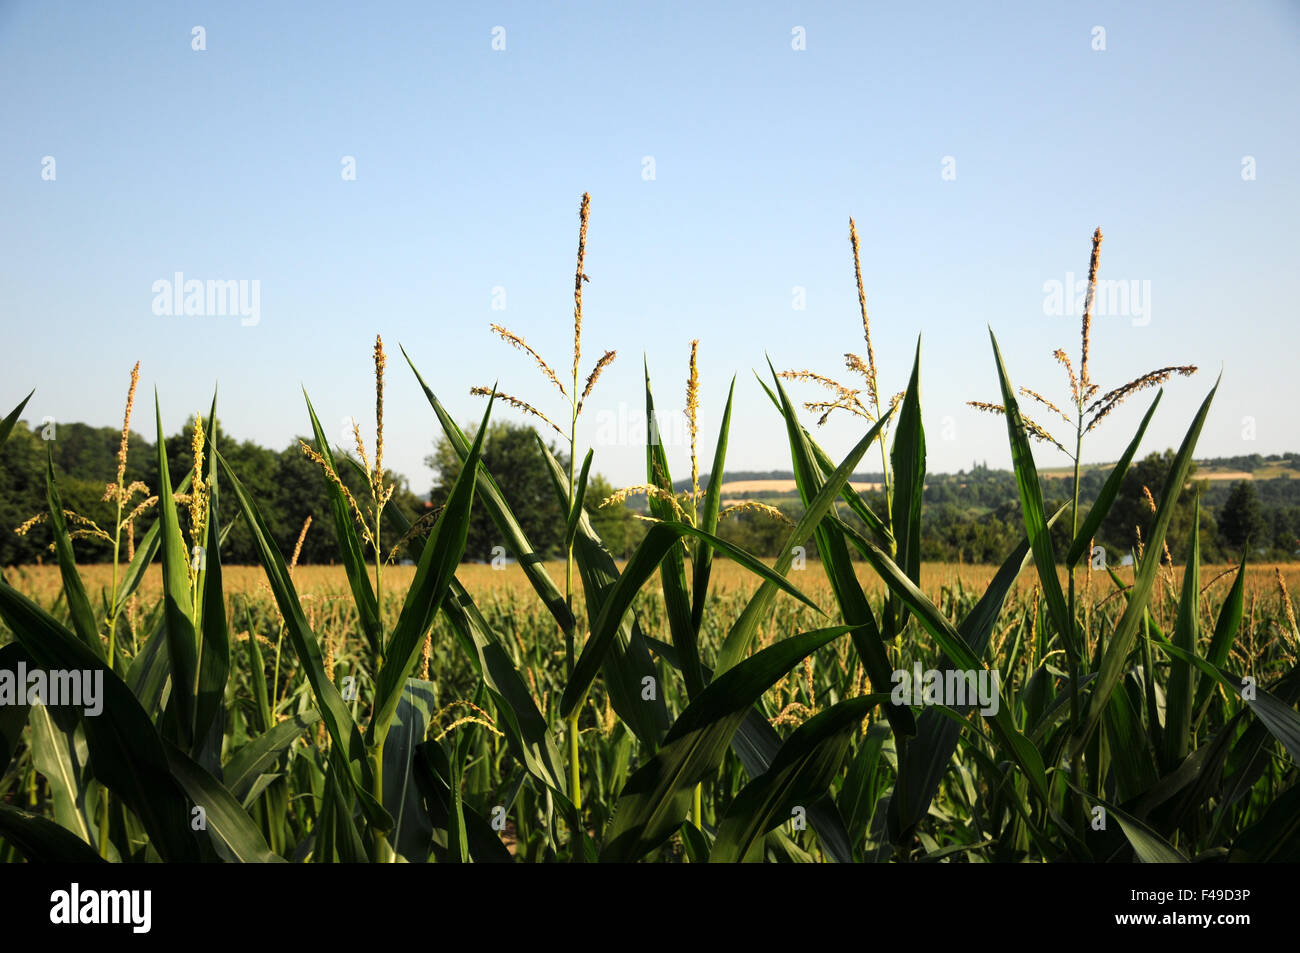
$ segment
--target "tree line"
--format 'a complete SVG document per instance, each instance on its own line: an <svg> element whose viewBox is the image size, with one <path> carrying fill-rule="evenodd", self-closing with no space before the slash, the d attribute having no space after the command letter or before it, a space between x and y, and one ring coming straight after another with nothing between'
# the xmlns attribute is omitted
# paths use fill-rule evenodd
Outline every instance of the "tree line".
<svg viewBox="0 0 1300 953"><path fill-rule="evenodd" d="M70 422L58 425L52 441L43 440L41 427L17 426L0 459L0 565L33 563L48 558L49 530L39 524L21 536L16 529L46 509L45 460L50 451L65 507L111 533L116 507L103 499L106 486L116 478L120 431ZM1300 550L1300 481L1287 478L1230 481L1197 479L1194 467L1190 491L1181 495L1167 538L1174 560L1184 557L1197 497L1200 501L1200 544L1206 561L1233 561L1249 546L1255 558L1286 559ZM1003 560L1024 534L1014 473L976 465L969 471L927 476L922 532L923 559L948 562L993 563ZM313 519L298 560L302 563L332 563L338 551L324 476L295 441L278 451L228 437L218 429L220 449L256 500L287 559L308 516ZM510 422L493 422L484 441L483 458L535 549L549 559L561 556L565 518L534 429ZM1158 498L1175 454L1168 449L1134 462L1096 539L1112 565L1134 551L1149 535L1154 517L1146 491ZM644 498L602 506L617 488L594 472L587 489L587 511L595 530L616 558L627 558L646 531ZM438 511L460 471L459 458L444 437L425 460L436 480L427 498L413 492L406 477L389 471L388 478L396 488L392 502L412 519ZM754 509L734 512L721 522L718 535L755 553L773 557L785 542L791 526L765 511ZM489 561L504 555L503 540L483 507L474 507L466 559ZM157 448L137 433L130 434L126 482L140 481L154 493L158 485ZM165 438L170 478L176 486L192 468L193 417L178 434ZM228 533L222 552L227 563L254 563L257 558L250 533L229 507ZM1045 475L1042 483L1049 514L1070 501L1071 479ZM1088 468L1080 478L1081 517L1105 484L1107 468ZM92 562L111 559L111 544L92 535L77 539L78 560ZM757 494L792 521L802 512L797 495ZM1058 555L1068 550L1070 523L1063 517L1052 527ZM366 493L359 476L344 466L340 475L359 500ZM1232 458L1242 471L1257 472L1274 458ZM149 528L154 517L151 508L135 523L137 541ZM387 527L382 544L387 556L398 540ZM883 511L883 494L867 492L867 503ZM567 454L552 443L550 450L567 471ZM730 478L788 477L777 474L731 474ZM843 506L841 516L852 522L857 519ZM808 542L808 556L816 556L815 544Z"/></svg>

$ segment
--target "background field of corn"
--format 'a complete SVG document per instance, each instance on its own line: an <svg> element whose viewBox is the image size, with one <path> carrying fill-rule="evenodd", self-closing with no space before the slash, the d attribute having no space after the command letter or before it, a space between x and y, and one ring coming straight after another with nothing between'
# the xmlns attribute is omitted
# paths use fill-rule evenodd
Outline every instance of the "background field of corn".
<svg viewBox="0 0 1300 953"><path fill-rule="evenodd" d="M717 536L731 403L713 440L707 488L698 486L696 346L688 370L692 489L676 495L662 444L646 442L646 483L620 492L647 496L652 525L628 561L616 563L593 529L586 493L593 455L574 445L577 419L614 352L582 362L582 286L589 199L583 196L575 280L573 364L560 372L505 327L492 330L535 363L569 415L556 421L536 408L543 402L486 388L483 422L470 433L457 426L405 351L437 422L465 464L442 509L424 520L394 504L383 466L384 344L375 339L376 435L347 454L329 443L308 401L314 441L302 448L329 487L340 568L301 567L276 545L254 498L222 456L215 404L195 436L193 472L173 488L162 458L156 488L106 484L117 507L112 565L78 567L74 538L87 527L63 507L52 462L45 475L57 566L8 569L0 586L0 666L100 671L106 688L102 715L38 703L0 706L0 858L7 860L412 862L611 861L1217 861L1300 860L1298 665L1292 569L1201 566L1194 524L1185 566L1168 561L1166 532L1218 385L1210 389L1178 450L1166 486L1150 488L1154 525L1129 569L1093 564L1093 538L1159 404L1159 393L1095 504L1046 513L1030 440L1052 441L1080 464L1085 435L1123 401L1196 368L1168 366L1104 393L1091 379L1088 296L1077 363L1056 352L1069 386L1065 413L1047 397L1015 388L993 337L988 368L1001 399L976 405L1005 416L1024 518L1024 538L999 567L922 565L919 532L925 464L919 343L904 392L881 395L860 268L856 271L866 356L846 355L856 388L811 371L757 373L787 442L804 509L772 565ZM565 560L542 562L480 457L486 425L507 402L568 441L567 468L539 441L565 521ZM893 672L921 669L998 672L999 705L893 703ZM503 570L462 562L471 509L486 509L514 561ZM844 460L831 460L812 436L816 419L837 412L861 418L862 438ZM261 566L222 566L220 537L238 519L254 533ZM848 484L867 454L877 454L886 479L881 513ZM782 381L808 382L830 391L806 424ZM1074 431L1062 441L1020 411L1021 397L1047 408ZM139 541L130 522L141 505L160 515ZM1069 552L1054 550L1051 525L1069 525ZM24 399L0 425L0 448L25 407ZM1090 278L1095 283L1101 235L1094 234ZM360 477L364 493L349 491L343 473ZM134 372L122 445L135 401ZM646 418L655 408L646 372Z"/></svg>

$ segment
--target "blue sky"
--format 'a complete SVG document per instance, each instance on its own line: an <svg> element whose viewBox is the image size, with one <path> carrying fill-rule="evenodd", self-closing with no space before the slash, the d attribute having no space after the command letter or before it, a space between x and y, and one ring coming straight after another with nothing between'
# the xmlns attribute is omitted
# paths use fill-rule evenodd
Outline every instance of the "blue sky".
<svg viewBox="0 0 1300 953"><path fill-rule="evenodd" d="M1062 402L1067 385L1052 350L1078 351L1078 315L1047 313L1050 283L1086 276L1092 228L1105 231L1100 273L1135 294L1126 309L1094 318L1092 376L1106 390L1162 364L1199 364L1200 374L1170 383L1144 449L1176 445L1221 368L1224 380L1198 450L1201 456L1300 450L1295 363L1298 293L1300 6L1292 3L898 4L763 3L721 4L172 4L0 4L0 303L4 316L0 401L7 408L36 386L28 417L118 425L130 366L140 359L143 386L158 389L168 433L220 390L219 413L229 433L279 448L308 430L302 385L328 425L354 413L368 436L374 428L370 349L378 332L389 347L386 460L424 491L436 423L396 348L402 342L436 392L464 422L482 413L469 387L493 382L559 416L564 405L526 358L489 333L492 321L512 327L562 371L571 363L572 290L579 196L591 192L582 376L605 348L619 352L585 409L578 443L596 446L596 468L616 483L642 482L645 456L633 423L642 406L642 357L648 360L661 412L681 413L690 339L700 338L703 456L709 458L730 377L738 377L729 469L788 469L785 441L751 371L773 364L843 376L843 352L863 350L846 223L856 217L882 391L903 389L918 334L922 336L922 397L932 471L1009 463L1004 425L964 404L998 395L987 326L997 333L1013 379ZM182 272L186 279L259 282L257 324L233 315L156 315L154 283ZM1124 405L1084 444L1086 461L1115 460L1149 400ZM828 450L843 454L863 430L847 417L822 432ZM664 426L676 475L690 472L679 428ZM1060 453L1036 447L1040 467L1065 464ZM136 428L154 438L152 416L137 412ZM355 181L343 178L344 156L355 157Z"/></svg>

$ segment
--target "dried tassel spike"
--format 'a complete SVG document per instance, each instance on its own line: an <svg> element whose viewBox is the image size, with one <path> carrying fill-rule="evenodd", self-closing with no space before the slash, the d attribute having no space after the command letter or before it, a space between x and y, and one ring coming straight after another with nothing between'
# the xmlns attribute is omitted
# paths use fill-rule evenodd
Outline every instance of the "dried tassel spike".
<svg viewBox="0 0 1300 953"><path fill-rule="evenodd" d="M1102 239L1102 230L1098 226L1093 233L1087 293L1081 328L1081 353L1080 386L1085 393L1090 385L1089 364L1090 336L1092 311L1095 299L1097 276L1099 268L1099 252Z"/></svg>
<svg viewBox="0 0 1300 953"><path fill-rule="evenodd" d="M724 508L719 515L719 520L746 512L756 512L788 525L794 525L793 520L779 509L758 501L746 500Z"/></svg>
<svg viewBox="0 0 1300 953"><path fill-rule="evenodd" d="M1029 436L1042 442L1051 443L1063 452L1068 454L1064 447L1051 434L1029 417L1021 413L1020 416L1026 432ZM967 404L980 410L1005 416L1006 411L1003 405L977 401L967 401Z"/></svg>
<svg viewBox="0 0 1300 953"><path fill-rule="evenodd" d="M524 401L511 395L496 391L495 398L504 401L528 414L535 416L549 425L562 437L567 440L567 435L541 411ZM494 393L493 389L482 387L474 387L470 390L471 395L492 397Z"/></svg>
<svg viewBox="0 0 1300 953"><path fill-rule="evenodd" d="M582 282L588 279L584 272L585 248L590 212L590 193L583 193L580 209L580 228L574 291L574 346L572 376L576 382L580 363L582 318Z"/></svg>
<svg viewBox="0 0 1300 953"><path fill-rule="evenodd" d="M1199 369L1193 365L1163 367L1147 373L1107 393L1088 407L1086 413L1091 414L1092 418L1084 432L1091 430L1107 415L1131 396L1139 391L1162 384L1175 374L1190 376Z"/></svg>
<svg viewBox="0 0 1300 953"><path fill-rule="evenodd" d="M352 418L352 426L356 449L362 461L365 470L368 475L372 472L368 456L363 439L360 433L358 424L355 418Z"/></svg>
<svg viewBox="0 0 1300 953"><path fill-rule="evenodd" d="M428 681L430 674L430 660L431 650L432 628L426 635L421 651L420 674L420 680Z"/></svg>
<svg viewBox="0 0 1300 953"><path fill-rule="evenodd" d="M205 436L201 414L196 412L194 422L191 446L193 464L190 500L190 522L193 546L202 546L202 537L206 522L207 510L207 487L203 480L203 468Z"/></svg>
<svg viewBox="0 0 1300 953"><path fill-rule="evenodd" d="M325 646L324 668L326 676L331 683L335 683L335 673L336 663L333 642L327 633L324 638Z"/></svg>
<svg viewBox="0 0 1300 953"><path fill-rule="evenodd" d="M355 519L360 527L365 541L373 545L373 539L366 521L352 493L339 477L335 471L324 459L321 455L307 444L300 440L299 445L304 454L321 468L325 475L342 493Z"/></svg>
<svg viewBox="0 0 1300 953"><path fill-rule="evenodd" d="M376 384L376 452L372 482L375 498L379 497L382 491L384 438L383 425L384 397L384 374L386 359L381 337L377 334L374 349L374 360Z"/></svg>
<svg viewBox="0 0 1300 953"><path fill-rule="evenodd" d="M679 502L674 494L658 486L647 484L640 484L627 487L619 490L612 494L601 502L597 507L604 507L624 503L631 495L644 495L670 504L679 515L684 515Z"/></svg>
<svg viewBox="0 0 1300 953"><path fill-rule="evenodd" d="M697 359L699 340L693 339L691 345L686 395L686 410L690 439L690 449L692 476L692 500L698 500L700 495L697 448L699 393L699 377Z"/></svg>
<svg viewBox="0 0 1300 953"><path fill-rule="evenodd" d="M130 421L132 414L139 375L140 362L137 361L131 372L123 426L117 460L118 465L117 474L117 485L122 485L125 477L130 429Z"/></svg>
<svg viewBox="0 0 1300 953"><path fill-rule="evenodd" d="M1070 423L1069 417L1059 408L1047 398L1027 387L1021 386L1019 389L1022 395L1030 397L1061 416L1066 423Z"/></svg>
<svg viewBox="0 0 1300 953"><path fill-rule="evenodd" d="M1300 631L1297 627L1297 623L1292 602L1283 577L1279 568L1275 566L1274 571L1283 609L1289 628L1285 633L1294 648L1300 645Z"/></svg>
<svg viewBox="0 0 1300 953"><path fill-rule="evenodd" d="M525 341L523 337L499 325L494 323L490 325L491 330L512 346L526 352L533 358L544 375L558 388L562 395L567 398L568 394L563 384L548 363Z"/></svg>
<svg viewBox="0 0 1300 953"><path fill-rule="evenodd" d="M865 341L867 345L867 359L869 394L877 413L879 413L879 396L876 381L876 366L870 332L869 319L865 299L864 285L860 265L860 250L858 234L854 220L850 217L850 239L853 253L855 274Z"/></svg>
<svg viewBox="0 0 1300 953"><path fill-rule="evenodd" d="M24 536L34 527L46 521L48 513L38 513L37 515L29 519L15 528L14 533L18 536Z"/></svg>
<svg viewBox="0 0 1300 953"><path fill-rule="evenodd" d="M124 526L131 524L149 508L158 502L158 496L150 496L138 504L123 521Z"/></svg>
<svg viewBox="0 0 1300 953"><path fill-rule="evenodd" d="M616 356L616 351L611 350L605 352L593 368L587 379L585 386L576 408L575 415L580 415L586 399L590 394L604 369L612 363Z"/></svg>
<svg viewBox="0 0 1300 953"><path fill-rule="evenodd" d="M308 515L305 519L297 538L292 554L291 560L288 567L288 571L291 577L298 563L307 532L312 522L312 516Z"/></svg>
<svg viewBox="0 0 1300 953"><path fill-rule="evenodd" d="M817 422L819 426L824 426L833 411L839 409L846 410L869 421L874 421L870 414L858 404L835 401L833 402L804 402L804 408L808 411L821 414Z"/></svg>
<svg viewBox="0 0 1300 953"><path fill-rule="evenodd" d="M1067 354L1063 349L1058 349L1053 353L1056 360L1063 365L1067 372L1070 384L1072 399L1076 405L1080 405L1083 399L1080 393L1078 381L1071 363Z"/></svg>

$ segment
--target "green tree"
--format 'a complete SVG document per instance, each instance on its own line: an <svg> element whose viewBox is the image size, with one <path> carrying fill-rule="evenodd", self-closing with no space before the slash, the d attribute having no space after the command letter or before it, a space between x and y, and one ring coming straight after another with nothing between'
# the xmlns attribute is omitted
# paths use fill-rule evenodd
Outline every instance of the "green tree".
<svg viewBox="0 0 1300 953"><path fill-rule="evenodd" d="M498 484L506 501L535 550L545 557L557 555L563 543L565 515L554 488L548 466L536 442L535 432L531 427L506 421L490 422L482 453L483 462ZM434 453L424 461L435 471L437 481L430 494L430 501L436 508L444 505L461 470L461 460L444 435L437 442ZM466 558L486 561L492 558L493 547L505 544L484 507L477 505L472 508ZM562 466L567 468L567 456L552 443L551 451ZM590 488L590 510L599 500ZM472 438L473 427L465 427L466 433Z"/></svg>
<svg viewBox="0 0 1300 953"><path fill-rule="evenodd" d="M1242 480L1235 482L1217 518L1221 535L1226 544L1234 550L1239 551L1252 539L1257 543L1266 542L1262 539L1265 528L1265 520L1255 487L1251 481Z"/></svg>
<svg viewBox="0 0 1300 953"><path fill-rule="evenodd" d="M0 567L34 562L43 556L51 537L47 527L39 524L22 537L14 531L31 518L46 511L44 466L45 460L45 447L39 436L23 423L18 423L0 453Z"/></svg>

